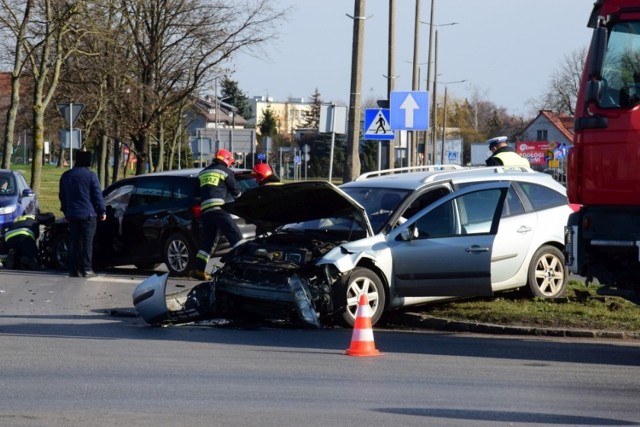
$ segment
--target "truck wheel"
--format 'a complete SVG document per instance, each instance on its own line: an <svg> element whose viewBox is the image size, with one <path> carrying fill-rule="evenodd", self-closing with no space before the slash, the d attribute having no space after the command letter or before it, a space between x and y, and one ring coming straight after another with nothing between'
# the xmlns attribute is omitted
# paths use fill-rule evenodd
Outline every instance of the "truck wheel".
<svg viewBox="0 0 640 427"><path fill-rule="evenodd" d="M171 275L178 276L184 276L188 274L192 268L196 254L196 249L190 240L182 233L177 232L170 235L166 240L164 246L164 262Z"/></svg>
<svg viewBox="0 0 640 427"><path fill-rule="evenodd" d="M371 325L375 325L382 315L384 311L386 303L385 289L378 275L366 268L358 267L353 270L349 276L344 279L336 286L334 296L338 307L344 306L345 310L339 314L338 321L349 328L354 326L358 305L359 297L361 293L366 293L371 311Z"/></svg>
<svg viewBox="0 0 640 427"><path fill-rule="evenodd" d="M529 267L528 278L528 282L529 290L533 297L538 297L548 299L558 298L563 296L566 288L567 278L567 274L564 262L564 255L558 248L548 245L543 245L534 254Z"/></svg>

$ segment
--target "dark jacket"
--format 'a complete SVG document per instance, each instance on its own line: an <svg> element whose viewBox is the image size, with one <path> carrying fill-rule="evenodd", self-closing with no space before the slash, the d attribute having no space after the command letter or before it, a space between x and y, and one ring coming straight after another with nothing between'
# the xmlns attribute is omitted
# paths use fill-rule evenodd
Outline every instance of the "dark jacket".
<svg viewBox="0 0 640 427"><path fill-rule="evenodd" d="M59 197L61 204L61 210L67 218L86 218L100 216L106 213L105 205L97 176L86 167L76 166L69 170L63 173L60 180L59 193Z"/></svg>
<svg viewBox="0 0 640 427"><path fill-rule="evenodd" d="M201 199L201 212L204 213L218 207L222 206L226 201L229 194L235 198L241 195L241 189L235 178L233 171L227 167L225 163L215 158L214 161L200 172L199 176Z"/></svg>

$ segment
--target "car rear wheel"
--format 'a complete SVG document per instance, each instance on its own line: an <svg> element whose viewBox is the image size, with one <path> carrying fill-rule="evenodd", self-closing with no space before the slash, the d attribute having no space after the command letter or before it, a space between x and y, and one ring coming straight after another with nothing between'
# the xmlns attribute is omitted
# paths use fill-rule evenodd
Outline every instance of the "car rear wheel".
<svg viewBox="0 0 640 427"><path fill-rule="evenodd" d="M68 270L69 243L68 241L69 237L66 233L62 233L55 236L52 241L50 250L51 252L51 262L54 268L58 270Z"/></svg>
<svg viewBox="0 0 640 427"><path fill-rule="evenodd" d="M558 248L548 245L543 245L534 254L529 268L528 277L528 284L530 293L535 297L548 299L557 298L563 296L566 288L567 274L564 262L564 255Z"/></svg>
<svg viewBox="0 0 640 427"><path fill-rule="evenodd" d="M348 277L342 281L340 285L336 287L338 301L344 304L345 310L340 314L338 320L346 326L352 327L355 322L360 294L365 293L371 310L371 324L375 325L382 315L385 307L386 299L384 287L378 275L366 268L359 267L354 269Z"/></svg>
<svg viewBox="0 0 640 427"><path fill-rule="evenodd" d="M196 250L191 241L182 233L173 233L166 239L164 247L164 261L171 275L178 276L183 276L189 273L195 260Z"/></svg>

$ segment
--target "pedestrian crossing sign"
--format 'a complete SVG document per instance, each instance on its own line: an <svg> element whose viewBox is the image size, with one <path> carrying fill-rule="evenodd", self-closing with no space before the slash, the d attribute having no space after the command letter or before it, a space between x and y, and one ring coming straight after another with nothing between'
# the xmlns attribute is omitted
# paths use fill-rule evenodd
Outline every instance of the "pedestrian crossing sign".
<svg viewBox="0 0 640 427"><path fill-rule="evenodd" d="M394 140L394 133L390 126L390 122L389 109L365 109L364 139L379 140Z"/></svg>

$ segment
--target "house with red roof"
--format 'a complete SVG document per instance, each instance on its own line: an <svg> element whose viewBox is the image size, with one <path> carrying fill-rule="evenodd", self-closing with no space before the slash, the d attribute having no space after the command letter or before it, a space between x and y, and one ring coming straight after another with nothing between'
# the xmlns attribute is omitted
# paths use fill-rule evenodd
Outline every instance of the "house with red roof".
<svg viewBox="0 0 640 427"><path fill-rule="evenodd" d="M533 168L539 169L554 168L565 169L566 157L569 149L572 145L574 129L574 117L555 113L549 110L540 110L538 116L517 136L516 147L516 151L521 155L529 160Z"/></svg>

